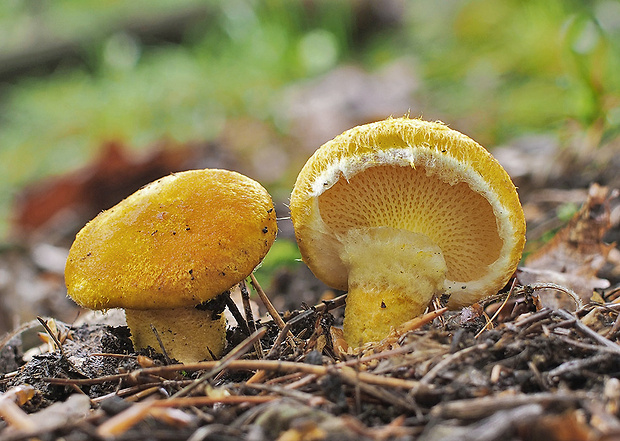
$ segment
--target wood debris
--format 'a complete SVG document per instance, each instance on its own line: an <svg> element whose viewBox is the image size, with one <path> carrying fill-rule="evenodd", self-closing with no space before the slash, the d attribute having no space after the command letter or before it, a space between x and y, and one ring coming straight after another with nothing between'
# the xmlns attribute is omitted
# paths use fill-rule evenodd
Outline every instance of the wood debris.
<svg viewBox="0 0 620 441"><path fill-rule="evenodd" d="M0 387L8 398L35 376L39 378L25 399L14 403L21 416L33 421L54 404L78 397L88 398L88 412L83 412L69 423L51 428L54 436L94 436L101 439L131 440L148 431L154 439L204 439L208 437L251 437L258 440L349 439L361 440L432 439L482 439L486 440L547 438L565 440L568 427L581 440L620 435L620 385L617 368L620 364L620 346L617 341L620 305L587 303L575 313L541 307L524 286L516 286L513 292L515 314L496 314L490 327L482 312L466 314L442 310L394 334L385 341L356 353L337 351L332 338L325 338L319 353L316 337L330 333L330 308L318 307L290 314L283 329L269 321L218 361L168 365L155 354L132 354L130 346L122 345L127 334L116 334L120 328L98 327L96 332L84 325L77 329L66 324L69 333L59 348L49 347L50 352L37 356L17 371L0 376ZM34 432L17 419L1 414L0 436L12 440L27 439ZM274 358L262 358L255 348L259 341L265 353L279 354ZM100 342L117 340L112 353ZM290 331L296 344L292 347L283 335ZM55 369L42 370L42 363L54 362ZM519 301L529 304L529 309L515 306ZM496 302L507 305L503 297Z"/></svg>

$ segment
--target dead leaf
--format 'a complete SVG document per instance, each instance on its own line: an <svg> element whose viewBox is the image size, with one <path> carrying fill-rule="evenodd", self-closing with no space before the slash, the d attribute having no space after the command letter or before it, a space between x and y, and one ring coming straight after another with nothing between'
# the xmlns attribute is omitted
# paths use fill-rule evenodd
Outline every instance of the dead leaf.
<svg viewBox="0 0 620 441"><path fill-rule="evenodd" d="M81 394L73 394L66 401L55 403L48 407L38 412L28 415L23 413L24 418L21 425L8 428L3 434L8 434L7 431L14 435L20 434L25 436L51 432L70 423L74 423L90 415L91 409L90 400L88 396Z"/></svg>
<svg viewBox="0 0 620 441"><path fill-rule="evenodd" d="M582 411L576 410L571 410L559 415L545 415L532 421L528 424L523 426L524 432L524 439L529 439L553 441L588 441L593 439L594 432L586 423L586 418Z"/></svg>
<svg viewBox="0 0 620 441"><path fill-rule="evenodd" d="M320 428L315 421L301 420L303 421L294 421L291 428L282 433L277 439L277 441L318 441L323 440L327 437L327 432Z"/></svg>
<svg viewBox="0 0 620 441"><path fill-rule="evenodd" d="M214 144L179 144L163 141L141 154L133 152L121 142L112 141L102 144L99 154L92 163L79 170L57 177L42 180L27 187L17 196L11 217L12 227L12 234L19 238L36 238L50 232L69 234L65 230L81 226L101 211L114 205L147 183L173 172L204 166L231 167L234 161L219 153L219 147Z"/></svg>
<svg viewBox="0 0 620 441"><path fill-rule="evenodd" d="M587 200L566 226L557 233L552 240L526 259L524 267L520 268L519 281L526 285L541 282L553 283L569 288L579 295L583 302L587 302L591 299L594 289L608 287L610 281L597 277L597 274L606 263L611 249L616 245L603 243L604 235L610 227L610 200L618 196L618 192L592 183L589 190ZM554 308L574 309L574 302L560 293L550 290L539 291L543 305Z"/></svg>
<svg viewBox="0 0 620 441"><path fill-rule="evenodd" d="M18 430L35 430L36 424L28 418L28 415L19 407L31 399L34 395L35 391L33 387L27 384L14 387L8 390L4 393L0 395L0 418L4 420L11 428Z"/></svg>

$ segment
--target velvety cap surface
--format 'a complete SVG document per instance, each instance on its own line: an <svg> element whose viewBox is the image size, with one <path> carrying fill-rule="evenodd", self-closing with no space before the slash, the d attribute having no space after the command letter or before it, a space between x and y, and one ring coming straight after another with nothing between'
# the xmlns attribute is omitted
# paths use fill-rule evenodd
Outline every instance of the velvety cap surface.
<svg viewBox="0 0 620 441"><path fill-rule="evenodd" d="M65 270L65 278L69 295L80 305L93 309L103 309L116 307L139 309L160 309L192 306L211 299L247 277L263 258L274 241L277 231L276 216L271 197L261 185L246 176L226 170L207 169L188 171L169 175L146 186L112 208L98 215L79 232L70 250Z"/></svg>

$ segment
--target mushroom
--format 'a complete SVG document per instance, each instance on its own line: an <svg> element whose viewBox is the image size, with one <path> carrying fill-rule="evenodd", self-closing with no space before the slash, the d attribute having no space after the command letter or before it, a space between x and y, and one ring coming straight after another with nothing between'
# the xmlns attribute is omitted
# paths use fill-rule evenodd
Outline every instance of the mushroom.
<svg viewBox="0 0 620 441"><path fill-rule="evenodd" d="M207 169L181 172L164 177L147 185L110 209L99 214L78 233L70 250L65 269L65 277L68 294L80 305L92 309L124 308L135 348L161 348L153 329L154 327L168 355L182 362L191 362L221 356L225 345L225 317L207 303L247 277L261 261L273 243L277 232L276 218L271 197L261 185L246 176L227 170Z"/></svg>
<svg viewBox="0 0 620 441"><path fill-rule="evenodd" d="M354 347L384 338L391 329L423 313L434 295L450 294L448 306L453 308L473 303L500 290L513 274L520 259L525 240L525 219L515 187L504 169L484 148L468 137L442 124L406 118L389 119L350 129L319 148L301 170L291 196L290 209L296 237L303 260L318 278L334 288L348 291L343 332L347 343Z"/></svg>

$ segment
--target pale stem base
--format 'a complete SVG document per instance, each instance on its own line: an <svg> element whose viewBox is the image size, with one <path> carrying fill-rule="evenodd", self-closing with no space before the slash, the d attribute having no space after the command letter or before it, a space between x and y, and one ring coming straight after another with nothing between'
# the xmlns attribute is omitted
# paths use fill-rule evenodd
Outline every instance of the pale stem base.
<svg viewBox="0 0 620 441"><path fill-rule="evenodd" d="M160 345L150 325L155 328L169 357L184 363L190 363L212 359L211 352L219 359L224 349L226 330L226 320L223 314L216 320L212 320L212 311L205 311L192 308L178 308L162 310L147 310L125 309L126 321L132 333L132 340L136 349L150 347L154 348L157 352L161 352Z"/></svg>
<svg viewBox="0 0 620 441"><path fill-rule="evenodd" d="M349 288L345 311L344 330L344 338L350 346L357 347L372 341L378 341L386 337L390 330L423 313L433 296L442 292L447 268L440 248L425 235L404 230L388 227L378 227L351 231L342 240L344 245L343 258L349 270L348 284Z"/></svg>

